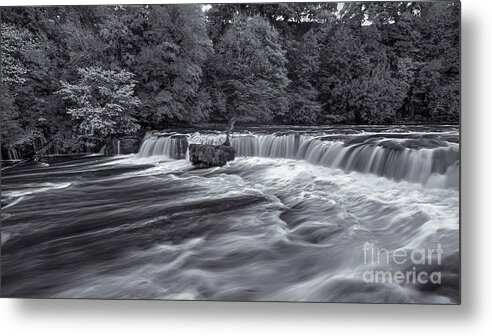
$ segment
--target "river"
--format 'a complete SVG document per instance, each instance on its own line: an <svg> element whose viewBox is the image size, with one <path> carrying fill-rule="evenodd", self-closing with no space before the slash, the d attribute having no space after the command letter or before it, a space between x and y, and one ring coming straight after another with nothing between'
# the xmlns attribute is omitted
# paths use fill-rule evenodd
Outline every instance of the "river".
<svg viewBox="0 0 492 336"><path fill-rule="evenodd" d="M2 297L159 299L267 301L457 303L459 299L459 132L458 126L340 126L336 127L277 127L238 129L232 136L231 144L237 151L237 158L225 166L207 169L194 169L189 161L172 159L177 131L147 134L138 154L112 157L89 156L44 167L24 165L2 171ZM404 263L366 261L368 246L393 251L442 249L442 256L429 256L428 262L419 264L407 259ZM440 284L405 281L401 283L368 281L367 275L374 270L417 274L439 272ZM180 132L192 143L220 143L225 139L222 132L186 130Z"/></svg>

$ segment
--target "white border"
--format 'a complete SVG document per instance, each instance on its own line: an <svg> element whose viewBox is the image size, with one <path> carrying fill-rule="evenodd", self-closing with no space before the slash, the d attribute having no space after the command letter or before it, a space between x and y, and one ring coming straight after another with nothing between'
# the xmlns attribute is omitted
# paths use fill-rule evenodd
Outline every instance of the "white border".
<svg viewBox="0 0 492 336"><path fill-rule="evenodd" d="M365 305L343 304L255 303L193 302L126 301L56 300L26 300L0 299L0 327L3 335L133 335L218 335L222 334L255 336L259 334L272 335L399 335L484 335L490 332L492 312L492 222L490 218L492 197L489 191L492 190L490 169L492 165L491 155L492 119L492 74L491 69L492 1L462 0L462 89L463 93L462 122L462 306ZM80 4L138 3L167 3L163 1L49 1L9 1L2 1L1 5Z"/></svg>

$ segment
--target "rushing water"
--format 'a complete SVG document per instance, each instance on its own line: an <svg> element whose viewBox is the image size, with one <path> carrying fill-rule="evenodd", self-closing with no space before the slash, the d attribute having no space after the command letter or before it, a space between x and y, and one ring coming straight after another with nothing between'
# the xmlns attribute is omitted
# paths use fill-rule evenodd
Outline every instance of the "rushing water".
<svg viewBox="0 0 492 336"><path fill-rule="evenodd" d="M18 151L14 148L10 148L5 150L5 153L2 153L3 155L2 159L4 160L13 161L17 161L21 160L21 156Z"/></svg>
<svg viewBox="0 0 492 336"><path fill-rule="evenodd" d="M232 143L238 153L237 159L222 167L196 171L187 160L170 159L172 147L179 137L147 135L139 154L115 158L89 157L53 165L47 168L24 166L5 171L2 178L2 295L18 297L133 298L237 300L279 300L354 302L401 302L456 303L459 296L459 152L458 131L456 127L357 128L339 128L246 130L233 134ZM364 259L364 247L367 242L388 250L434 248L439 243L443 251L440 265L370 265ZM390 283L371 283L365 280L364 273L375 268L394 271L438 271L442 273L442 284ZM223 136L214 132L185 132L189 142L216 143L223 141Z"/></svg>
<svg viewBox="0 0 492 336"><path fill-rule="evenodd" d="M392 179L416 182L433 187L458 188L459 178L459 138L456 128L445 128L433 133L425 129L410 130L396 127L379 132L361 130L351 128L317 129L309 129L301 131L286 131L264 134L260 133L242 132L232 135L231 146L235 148L238 157L251 157L282 158L306 161L315 165L382 176ZM139 157L160 156L173 157L181 137L175 133L151 134L144 140ZM195 132L186 135L190 143L219 144L224 142L225 134L218 132L207 133Z"/></svg>

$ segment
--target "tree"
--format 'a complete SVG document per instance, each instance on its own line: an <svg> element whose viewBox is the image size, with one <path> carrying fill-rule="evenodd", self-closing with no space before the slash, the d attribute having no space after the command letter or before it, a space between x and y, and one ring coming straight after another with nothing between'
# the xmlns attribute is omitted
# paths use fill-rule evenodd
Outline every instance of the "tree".
<svg viewBox="0 0 492 336"><path fill-rule="evenodd" d="M351 29L344 25L337 25L332 28L326 28L322 33L321 44L319 82L318 86L320 93L320 98L323 105L323 112L320 116L320 122L342 121L347 122L355 120L356 115L356 111L349 108L349 95L351 92L353 83L357 83L357 79L362 77L370 66L370 61L368 56L365 52L363 43L352 33Z"/></svg>
<svg viewBox="0 0 492 336"><path fill-rule="evenodd" d="M137 55L133 69L139 81L138 87L139 95L144 102L143 107L144 117L148 118L149 122L155 124L163 121L172 122L185 122L189 123L202 121L208 119L208 96L202 89L203 66L212 50L212 44L207 35L204 17L200 6L194 5L167 5L165 6L149 6L149 15L143 35L145 42Z"/></svg>
<svg viewBox="0 0 492 336"><path fill-rule="evenodd" d="M207 13L207 19L209 27L210 36L215 44L233 22L234 16L241 15L251 17L257 15L267 19L272 26L278 31L280 35L285 37L298 30L304 33L314 25L325 24L336 19L337 3L288 3L266 4L237 4L229 3L227 4L212 4Z"/></svg>
<svg viewBox="0 0 492 336"><path fill-rule="evenodd" d="M90 67L86 68L79 68L80 80L75 84L61 81L62 89L56 92L65 99L71 101L74 105L66 112L78 122L78 132L86 139L89 146L99 139L117 134L126 134L135 132L139 127L134 116L136 107L140 106L140 100L134 96L134 89L136 82L132 73L125 71L104 70L99 67Z"/></svg>
<svg viewBox="0 0 492 336"><path fill-rule="evenodd" d="M146 128L158 129L166 125L192 125L201 121L236 119L251 122L314 123L348 122L371 123L430 121L455 123L459 118L460 64L460 2L347 2L340 11L337 3L214 4L206 11L199 5L137 5L30 7L1 8L2 93L1 124L2 148L13 147L29 152L54 141L65 151L79 150L77 139L89 137L90 145L116 133L121 125L123 133L139 125ZM131 113L135 106L111 114L93 90L96 80L88 86L95 101L88 101L96 109L93 115L75 96L68 98L68 91L83 90L80 69L91 69L100 74L103 87L110 85L103 72L135 74L124 84L134 83L132 98L140 99L139 114ZM105 126L96 124L96 115L104 119ZM67 114L67 110L78 110L80 114ZM67 94L53 94L65 90Z"/></svg>
<svg viewBox="0 0 492 336"><path fill-rule="evenodd" d="M317 77L319 70L319 45L317 39L317 34L313 28L306 33L301 35L296 39L292 38L288 43L287 52L288 63L287 67L288 71L288 76L291 81L288 88L289 106L289 111L284 119L288 123L296 123L311 124L317 122L321 111L321 105L319 102L319 92L315 86Z"/></svg>
<svg viewBox="0 0 492 336"><path fill-rule="evenodd" d="M11 147L18 146L22 147L32 142L39 135L36 129L36 124L38 115L21 112L28 112L22 109L23 105L27 97L26 90L29 91L30 72L34 62L32 58L39 52L39 44L35 36L27 30L12 24L1 23L1 35L2 39L1 48L1 90L2 94L1 121L2 126L1 131L2 145L6 147ZM30 101L31 106L36 105L36 101Z"/></svg>
<svg viewBox="0 0 492 336"><path fill-rule="evenodd" d="M100 12L103 18L102 23L98 24L99 34L104 44L103 52L114 68L123 68L133 72L138 83L135 89L142 102L140 116L142 124L151 127L157 127L166 123L188 123L202 121L208 117L208 98L202 89L203 65L212 50L212 44L207 34L204 15L199 5L137 5L127 6L103 7Z"/></svg>
<svg viewBox="0 0 492 336"><path fill-rule="evenodd" d="M218 114L224 118L230 120L263 122L270 121L274 118L283 116L287 109L288 104L286 90L288 84L285 53L279 42L279 35L267 21L259 16L249 17L239 15L234 18L234 22L219 41L215 50L216 54L214 60L214 83L218 98L215 105Z"/></svg>
<svg viewBox="0 0 492 336"><path fill-rule="evenodd" d="M412 100L418 113L431 120L438 121L450 121L455 122L459 120L460 102L460 37L459 33L460 3L456 2L419 3L419 16L416 23L422 37L418 45L419 52L417 56L420 66L417 72L415 85Z"/></svg>
<svg viewBox="0 0 492 336"><path fill-rule="evenodd" d="M323 119L327 121L339 121L363 123L389 123L395 121L398 111L403 105L409 90L409 82L412 78L412 64L408 60L400 62L396 71L392 71L385 49L379 42L380 37L373 26L363 26L355 28L341 23L330 30L326 30L321 60L320 73L320 95L323 103L325 112Z"/></svg>

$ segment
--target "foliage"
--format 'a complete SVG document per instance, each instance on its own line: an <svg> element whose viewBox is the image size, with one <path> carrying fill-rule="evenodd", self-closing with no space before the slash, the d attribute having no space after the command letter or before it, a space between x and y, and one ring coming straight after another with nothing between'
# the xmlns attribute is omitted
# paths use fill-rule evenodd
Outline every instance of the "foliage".
<svg viewBox="0 0 492 336"><path fill-rule="evenodd" d="M285 89L288 84L285 53L280 44L278 34L272 26L264 19L258 16L250 17L239 15L234 18L233 22L224 35L217 43L216 52L214 60L215 69L214 84L220 93L218 108L221 115L228 120L251 121L269 121L284 114L287 107L287 97Z"/></svg>
<svg viewBox="0 0 492 336"><path fill-rule="evenodd" d="M2 93L1 124L2 148L14 147L32 150L55 141L63 151L78 151L102 142L103 138L134 131L139 128L159 128L171 124L194 124L205 121L222 121L234 119L245 122L307 124L340 123L458 122L460 110L460 3L441 2L350 2L339 5L335 3L213 4L205 11L203 5L159 5L12 7L1 9Z"/></svg>
<svg viewBox="0 0 492 336"><path fill-rule="evenodd" d="M111 62L134 73L137 82L136 91L141 99L140 119L142 123L154 126L164 122L196 122L204 120L208 117L207 104L201 101L205 98L200 90L202 79L202 67L212 49L211 42L207 35L204 17L200 7L195 5L191 6L180 5L152 6L137 5L137 6L101 7L102 22L98 24L99 34L104 45L104 54Z"/></svg>
<svg viewBox="0 0 492 336"><path fill-rule="evenodd" d="M291 82L288 88L289 104L289 110L284 119L287 123L293 123L312 124L316 123L321 112L321 105L318 100L319 92L315 85L317 84L316 78L319 71L320 61L318 38L313 28L296 39L292 39L288 45L288 50L287 54L288 62L288 74Z"/></svg>
<svg viewBox="0 0 492 336"><path fill-rule="evenodd" d="M37 133L35 126L37 113L21 114L22 101L28 96L30 78L32 70L35 66L32 59L39 50L39 44L35 36L25 29L6 23L1 23L1 30L2 41L1 46L1 79L2 105L0 117L1 123L1 133L2 143L9 147L18 146L22 147L27 143L32 142ZM31 105L35 105L36 101L31 101Z"/></svg>
<svg viewBox="0 0 492 336"><path fill-rule="evenodd" d="M140 100L134 96L134 88L136 83L131 72L123 71L104 70L99 67L79 68L78 71L81 78L76 84L72 84L62 81L62 89L56 93L60 95L65 99L73 102L73 107L69 108L67 112L70 116L78 122L77 126L80 133L90 139L100 139L110 135L120 134L133 133L140 127L133 116L136 107L140 106Z"/></svg>

